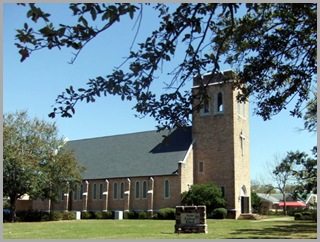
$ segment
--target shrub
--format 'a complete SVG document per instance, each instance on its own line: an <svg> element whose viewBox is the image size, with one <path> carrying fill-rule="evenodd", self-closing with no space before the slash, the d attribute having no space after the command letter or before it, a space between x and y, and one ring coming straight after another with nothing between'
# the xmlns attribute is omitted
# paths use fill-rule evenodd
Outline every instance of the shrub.
<svg viewBox="0 0 320 242"><path fill-rule="evenodd" d="M302 213L295 213L294 215L294 219L297 220L301 220L302 218Z"/></svg>
<svg viewBox="0 0 320 242"><path fill-rule="evenodd" d="M103 217L103 215L101 211L97 211L94 213L95 219L102 219Z"/></svg>
<svg viewBox="0 0 320 242"><path fill-rule="evenodd" d="M226 203L225 199L223 197L223 193L221 188L215 184L213 183L210 183L206 184L193 184L189 190L190 191L186 191L181 194L182 198L181 203L183 205L205 205L206 209L207 215L211 213L214 209L224 207Z"/></svg>
<svg viewBox="0 0 320 242"><path fill-rule="evenodd" d="M84 212L82 212L81 215L81 219L90 219L91 217L91 213L86 211Z"/></svg>
<svg viewBox="0 0 320 242"><path fill-rule="evenodd" d="M168 220L175 220L175 208L162 208L164 209L159 209L157 213L157 219Z"/></svg>
<svg viewBox="0 0 320 242"><path fill-rule="evenodd" d="M139 216L138 214L139 219L147 219L147 213L144 211L139 212Z"/></svg>
<svg viewBox="0 0 320 242"><path fill-rule="evenodd" d="M59 212L51 212L49 215L50 221L58 221L62 219L62 214Z"/></svg>
<svg viewBox="0 0 320 242"><path fill-rule="evenodd" d="M20 211L17 211L16 214L17 219L16 220L20 222L33 222L48 221L50 218L49 213L47 212L35 210L24 210Z"/></svg>
<svg viewBox="0 0 320 242"><path fill-rule="evenodd" d="M73 212L62 212L61 215L62 216L62 220L74 220L75 218L75 213Z"/></svg>
<svg viewBox="0 0 320 242"><path fill-rule="evenodd" d="M224 219L227 215L227 210L224 208L216 208L218 209L214 209L212 213L212 217L210 218L217 219Z"/></svg>
<svg viewBox="0 0 320 242"><path fill-rule="evenodd" d="M94 211L89 211L90 215L89 219L96 219L96 212Z"/></svg>
<svg viewBox="0 0 320 242"><path fill-rule="evenodd" d="M316 221L317 219L317 212L315 211L307 211L303 212L295 213L294 216L295 220L311 220Z"/></svg>
<svg viewBox="0 0 320 242"><path fill-rule="evenodd" d="M42 214L40 219L42 220L40 220L41 222L50 221L50 214L49 213L46 213Z"/></svg>
<svg viewBox="0 0 320 242"><path fill-rule="evenodd" d="M102 212L102 218L105 219L112 219L113 217L113 215L111 211L106 211Z"/></svg>
<svg viewBox="0 0 320 242"><path fill-rule="evenodd" d="M310 216L311 214L311 212L309 211L304 211L306 212L302 212L302 215L306 216Z"/></svg>
<svg viewBox="0 0 320 242"><path fill-rule="evenodd" d="M128 219L135 219L139 218L139 214L135 211L128 211L127 215L128 217Z"/></svg>

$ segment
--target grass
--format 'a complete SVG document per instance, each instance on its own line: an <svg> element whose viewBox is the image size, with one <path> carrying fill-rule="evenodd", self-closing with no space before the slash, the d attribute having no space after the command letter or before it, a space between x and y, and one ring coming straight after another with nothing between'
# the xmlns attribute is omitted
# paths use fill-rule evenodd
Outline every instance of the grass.
<svg viewBox="0 0 320 242"><path fill-rule="evenodd" d="M27 223L3 223L3 238L6 239L285 239L317 239L317 223L309 221L270 221L230 220L207 220L208 228L208 234L178 234L174 233L174 229L175 221L169 220L74 220L70 221L47 222Z"/></svg>

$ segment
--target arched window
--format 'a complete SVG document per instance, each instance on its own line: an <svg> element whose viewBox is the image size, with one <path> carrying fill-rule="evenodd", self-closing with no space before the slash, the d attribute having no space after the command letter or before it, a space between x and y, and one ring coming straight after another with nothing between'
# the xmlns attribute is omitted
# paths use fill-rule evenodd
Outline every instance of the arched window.
<svg viewBox="0 0 320 242"><path fill-rule="evenodd" d="M221 92L219 92L217 98L217 111L219 112L223 112L223 97Z"/></svg>
<svg viewBox="0 0 320 242"><path fill-rule="evenodd" d="M99 199L102 199L103 197L103 185L104 184L100 183L99 188Z"/></svg>
<svg viewBox="0 0 320 242"><path fill-rule="evenodd" d="M121 182L120 185L120 199L124 199L124 182Z"/></svg>
<svg viewBox="0 0 320 242"><path fill-rule="evenodd" d="M97 184L93 184L93 199L95 200L97 197Z"/></svg>
<svg viewBox="0 0 320 242"><path fill-rule="evenodd" d="M83 198L83 184L80 185L79 194L79 200L82 200Z"/></svg>
<svg viewBox="0 0 320 242"><path fill-rule="evenodd" d="M139 181L136 181L135 188L135 198L138 199L140 198L140 186Z"/></svg>
<svg viewBox="0 0 320 242"><path fill-rule="evenodd" d="M115 182L113 186L113 198L116 199L118 198L118 184Z"/></svg>
<svg viewBox="0 0 320 242"><path fill-rule="evenodd" d="M124 182L121 182L120 187L120 199L124 199Z"/></svg>
<svg viewBox="0 0 320 242"><path fill-rule="evenodd" d="M76 183L73 194L74 196L74 200L77 200L78 196L78 187Z"/></svg>
<svg viewBox="0 0 320 242"><path fill-rule="evenodd" d="M145 198L143 199L147 198L147 182L145 181L143 181L143 191L142 198Z"/></svg>
<svg viewBox="0 0 320 242"><path fill-rule="evenodd" d="M205 97L202 101L200 113L202 115L209 115L210 113L210 97Z"/></svg>
<svg viewBox="0 0 320 242"><path fill-rule="evenodd" d="M170 196L170 184L169 180L165 180L164 185L164 198L168 199Z"/></svg>

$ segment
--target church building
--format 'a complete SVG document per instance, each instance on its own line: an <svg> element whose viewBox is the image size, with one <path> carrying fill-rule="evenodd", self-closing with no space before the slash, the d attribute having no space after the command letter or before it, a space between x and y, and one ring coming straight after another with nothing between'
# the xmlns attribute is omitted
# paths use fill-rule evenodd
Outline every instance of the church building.
<svg viewBox="0 0 320 242"><path fill-rule="evenodd" d="M181 204L181 193L188 190L193 184L214 183L222 189L223 195L227 203L228 217L236 219L243 213L251 213L250 194L249 126L249 114L248 103L238 103L236 97L239 91L233 88L233 71L226 71L221 74L206 74L202 76L203 81L208 81L207 89L209 98L205 102L200 111L193 114L192 127L176 129L170 132L166 131L157 132L156 130L136 133L70 141L66 144L75 151L76 158L86 169L82 176L84 181L71 192L61 192L61 202L51 205L51 210L84 211L123 211L125 218L128 211L146 211L149 217L161 208L174 207ZM44 204L42 200L33 201L33 209L48 209L48 205ZM200 84L196 77L192 88L194 93L198 92ZM198 105L196 99L192 105Z"/></svg>

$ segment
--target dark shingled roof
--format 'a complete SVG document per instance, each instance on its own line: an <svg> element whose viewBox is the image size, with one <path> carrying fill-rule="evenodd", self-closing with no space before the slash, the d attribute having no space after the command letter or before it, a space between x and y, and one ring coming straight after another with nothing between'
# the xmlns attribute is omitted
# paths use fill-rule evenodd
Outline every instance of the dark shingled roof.
<svg viewBox="0 0 320 242"><path fill-rule="evenodd" d="M150 131L121 135L102 137L89 139L69 141L66 146L74 150L76 158L80 164L86 167L86 171L83 174L83 179L95 179L121 177L148 176L174 174L178 168L178 162L183 160L192 142L191 127L183 129L176 129L169 135L168 131ZM168 135L164 140L163 135Z"/></svg>

